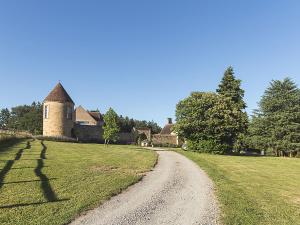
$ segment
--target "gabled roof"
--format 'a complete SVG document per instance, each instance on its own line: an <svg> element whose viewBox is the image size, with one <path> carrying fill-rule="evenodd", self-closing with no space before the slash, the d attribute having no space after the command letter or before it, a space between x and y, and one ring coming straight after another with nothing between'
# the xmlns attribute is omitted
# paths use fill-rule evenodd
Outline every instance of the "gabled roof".
<svg viewBox="0 0 300 225"><path fill-rule="evenodd" d="M44 101L49 101L65 103L65 102L69 102L74 104L73 100L71 98L64 88L60 82L59 82L49 94L45 99Z"/></svg>
<svg viewBox="0 0 300 225"><path fill-rule="evenodd" d="M87 111L90 115L91 116L97 121L102 121L102 116L100 112L95 112Z"/></svg>
<svg viewBox="0 0 300 225"><path fill-rule="evenodd" d="M175 125L173 124L167 124L167 126L166 124L162 130L161 130L160 134L169 135L172 133L172 127Z"/></svg>

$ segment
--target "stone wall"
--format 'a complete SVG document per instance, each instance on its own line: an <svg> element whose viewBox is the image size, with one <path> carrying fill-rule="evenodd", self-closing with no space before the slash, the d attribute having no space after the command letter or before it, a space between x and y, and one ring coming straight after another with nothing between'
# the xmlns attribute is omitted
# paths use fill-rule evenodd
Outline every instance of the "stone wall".
<svg viewBox="0 0 300 225"><path fill-rule="evenodd" d="M132 144L136 142L136 135L132 132L130 133L119 133L118 135L118 139L117 143L122 144Z"/></svg>
<svg viewBox="0 0 300 225"><path fill-rule="evenodd" d="M73 130L73 135L80 141L87 142L91 142L104 143L103 132L103 128L100 126L83 125L75 124ZM135 143L136 138L134 133L119 133L117 143L120 144L130 144Z"/></svg>
<svg viewBox="0 0 300 225"><path fill-rule="evenodd" d="M71 133L74 123L74 104L72 103L49 102L48 102L43 103L43 135L46 136L62 136L71 137L72 135L72 131ZM67 107L71 107L72 109L72 118L68 119L67 118ZM48 118L45 118L45 108L46 104L48 107Z"/></svg>
<svg viewBox="0 0 300 225"><path fill-rule="evenodd" d="M169 146L167 145L174 146L178 146L182 145L182 141L179 139L177 135L170 135L154 134L152 137L152 144L155 146Z"/></svg>
<svg viewBox="0 0 300 225"><path fill-rule="evenodd" d="M79 141L88 142L97 142L102 143L104 142L103 135L103 130L101 126L97 126L83 125L75 124L73 130L73 134Z"/></svg>

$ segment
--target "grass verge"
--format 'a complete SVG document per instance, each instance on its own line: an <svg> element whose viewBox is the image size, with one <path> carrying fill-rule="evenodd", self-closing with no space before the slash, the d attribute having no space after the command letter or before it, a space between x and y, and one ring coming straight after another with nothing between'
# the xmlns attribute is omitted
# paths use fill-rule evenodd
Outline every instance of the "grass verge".
<svg viewBox="0 0 300 225"><path fill-rule="evenodd" d="M4 144L0 144L0 224L66 224L76 217L79 213L97 206L114 195L119 193L130 185L140 180L144 172L148 171L155 165L157 158L156 153L131 146L117 146L113 145L108 147L96 144L84 144L53 142L47 142L35 141L28 143L24 140L13 145Z"/></svg>
<svg viewBox="0 0 300 225"><path fill-rule="evenodd" d="M222 223L228 225L276 225L300 225L300 160L291 158L259 157L231 156L215 155L202 154L179 150L177 151L189 158L199 165L211 178L215 184L216 193L220 203L222 212L221 219Z"/></svg>

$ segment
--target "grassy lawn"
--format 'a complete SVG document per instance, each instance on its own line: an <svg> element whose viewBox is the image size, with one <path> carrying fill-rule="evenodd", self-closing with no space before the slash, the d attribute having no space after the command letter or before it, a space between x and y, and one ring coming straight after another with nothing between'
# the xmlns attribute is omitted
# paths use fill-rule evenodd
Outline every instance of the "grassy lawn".
<svg viewBox="0 0 300 225"><path fill-rule="evenodd" d="M150 170L156 162L157 157L155 152L139 149L133 146L112 146L106 147L102 145L94 144L82 144L51 142L44 142L44 146L38 141L34 141L28 144L24 140L13 145L0 143L0 224L63 224L67 223L82 211L95 207L135 182L139 180L144 172Z"/></svg>
<svg viewBox="0 0 300 225"><path fill-rule="evenodd" d="M202 169L204 169L214 182L218 198L221 205L222 213L222 223L228 225L246 225L250 224L255 225L261 224L266 225L300 225L300 159L267 157L253 157L209 155L183 151L179 150L177 151L196 162Z"/></svg>

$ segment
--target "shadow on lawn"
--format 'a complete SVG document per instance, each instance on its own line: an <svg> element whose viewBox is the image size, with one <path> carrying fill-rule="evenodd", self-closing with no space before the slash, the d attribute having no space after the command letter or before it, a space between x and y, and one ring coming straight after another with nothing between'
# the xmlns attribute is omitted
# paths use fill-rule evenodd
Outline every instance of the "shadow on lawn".
<svg viewBox="0 0 300 225"><path fill-rule="evenodd" d="M4 179L7 174L12 168L12 167L15 162L15 161L20 160L21 157L25 149L29 149L31 148L30 141L27 141L26 147L21 149L19 149L19 150L15 155L15 159L13 160L7 160L6 164L5 165L1 171L0 174L0 189L1 189L4 183L3 182Z"/></svg>
<svg viewBox="0 0 300 225"><path fill-rule="evenodd" d="M12 168L12 167L15 162L15 161L20 160L25 149L29 149L31 148L30 141L28 141L26 147L22 149L18 149L20 150L15 154L15 159L13 160L6 160L6 164L0 173L0 188L5 184L27 183L32 182L41 182L40 186L43 192L44 197L48 200L47 201L41 202L24 203L1 206L0 205L0 209L11 208L29 206L34 205L38 205L56 202L58 202L67 201L71 199L58 199L52 187L51 186L49 181L57 179L58 178L51 178L49 179L42 171L42 169L46 167L43 160L46 159L46 152L47 148L43 142L44 141L41 141L42 149L40 155L40 159L29 159L32 160L36 160L37 162L37 166L35 167ZM19 181L3 183L3 181L8 172L12 169L23 169L26 168L34 168L34 173L35 171L36 176L40 178L39 180Z"/></svg>
<svg viewBox="0 0 300 225"><path fill-rule="evenodd" d="M45 198L50 202L58 201L58 199L53 189L50 184L49 179L42 171L42 170L44 167L44 159L46 159L46 152L47 148L43 142L44 141L41 141L42 149L40 156L40 159L37 160L37 166L34 171L36 175L37 176L39 177L41 181L41 185L40 186L43 192Z"/></svg>
<svg viewBox="0 0 300 225"><path fill-rule="evenodd" d="M49 202L50 201L42 202L38 202L26 203L14 204L10 205L0 206L0 209L9 209L18 207L22 207L35 205L39 205L51 203L58 202L67 201L71 199L57 199L57 200Z"/></svg>

